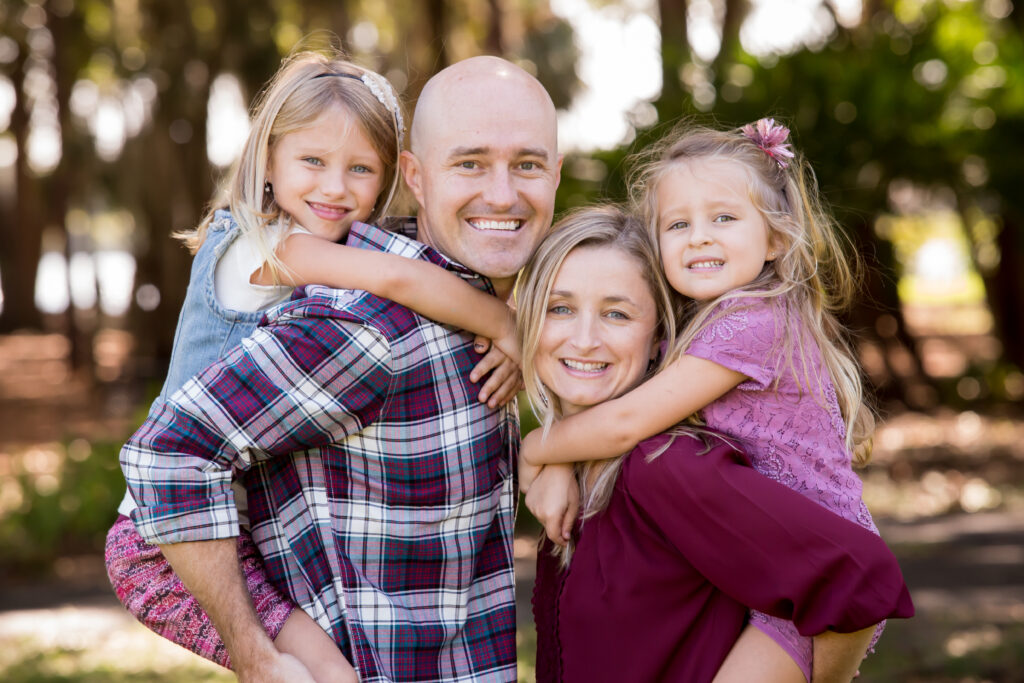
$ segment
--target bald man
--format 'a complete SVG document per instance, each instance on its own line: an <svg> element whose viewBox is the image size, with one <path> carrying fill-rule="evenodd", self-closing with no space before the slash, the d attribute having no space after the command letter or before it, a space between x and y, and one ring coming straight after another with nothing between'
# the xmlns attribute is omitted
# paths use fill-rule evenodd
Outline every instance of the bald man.
<svg viewBox="0 0 1024 683"><path fill-rule="evenodd" d="M278 653L260 624L239 569L235 544L237 513L230 491L231 472L245 473L252 533L272 579L333 638L364 681L516 681L513 533L513 454L519 438L515 415L479 402L469 374L480 357L473 350L473 335L437 325L400 306L367 293L312 286L306 295L270 312L258 331L223 361L200 374L153 414L122 450L122 465L139 506L133 519L146 540L159 545L181 579L205 607L226 644L236 672L243 681L313 681L298 661ZM410 150L401 156L401 169L419 205L418 217L392 232L356 222L347 244L422 259L450 270L477 287L507 300L516 275L550 225L562 159L557 152L555 110L547 93L534 78L505 60L483 57L462 61L431 78L417 103Z"/></svg>

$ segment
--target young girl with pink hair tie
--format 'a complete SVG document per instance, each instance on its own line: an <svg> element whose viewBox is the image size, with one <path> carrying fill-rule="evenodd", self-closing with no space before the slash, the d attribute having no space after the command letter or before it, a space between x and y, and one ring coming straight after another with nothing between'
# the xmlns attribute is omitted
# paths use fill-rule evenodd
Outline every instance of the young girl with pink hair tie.
<svg viewBox="0 0 1024 683"><path fill-rule="evenodd" d="M523 442L521 476L527 483L538 465L613 458L688 418L727 436L748 453L757 471L797 491L839 515L878 533L862 498L862 484L851 466L867 462L874 420L866 404L860 370L837 315L856 295L856 261L848 252L841 230L822 206L809 165L788 145L789 130L769 118L731 131L684 126L650 151L634 177L633 194L659 251L663 269L672 288L685 299L680 308L686 329L670 344L665 368L631 392L529 434ZM813 638L801 636L792 623L753 611L748 626L720 670L716 681L799 681L850 680L866 650L878 639L882 625L849 635L827 633ZM598 363L572 369L598 378L609 369ZM581 492L584 521L592 490Z"/></svg>

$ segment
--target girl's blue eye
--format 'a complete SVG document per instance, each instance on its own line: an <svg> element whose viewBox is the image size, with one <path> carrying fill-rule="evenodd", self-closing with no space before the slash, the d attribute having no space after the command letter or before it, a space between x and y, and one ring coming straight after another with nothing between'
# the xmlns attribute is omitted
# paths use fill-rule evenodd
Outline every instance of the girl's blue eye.
<svg viewBox="0 0 1024 683"><path fill-rule="evenodd" d="M374 171L370 167L363 165L356 165L352 167L353 171L357 173L373 173Z"/></svg>
<svg viewBox="0 0 1024 683"><path fill-rule="evenodd" d="M313 157L303 157L303 161L311 164L317 166L322 166L323 162L319 158Z"/></svg>

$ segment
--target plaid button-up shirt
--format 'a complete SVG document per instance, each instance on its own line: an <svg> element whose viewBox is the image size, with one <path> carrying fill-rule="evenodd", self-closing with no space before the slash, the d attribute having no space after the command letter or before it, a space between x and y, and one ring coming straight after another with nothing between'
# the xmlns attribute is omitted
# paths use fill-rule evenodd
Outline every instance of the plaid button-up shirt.
<svg viewBox="0 0 1024 683"><path fill-rule="evenodd" d="M514 503L513 458L519 437L513 410L491 410L476 400L479 387L467 379L477 359L471 334L438 325L394 303L363 292L313 286L303 296L272 310L255 333L224 359L190 380L132 436L120 456L129 486L141 506L131 515L141 534L153 544L228 538L238 534L237 512L229 484L234 473L246 482L252 531L273 580L330 633L357 668L362 681L508 681L516 679L512 544ZM489 289L489 283L422 244L401 235L356 222L347 243L431 261Z"/></svg>

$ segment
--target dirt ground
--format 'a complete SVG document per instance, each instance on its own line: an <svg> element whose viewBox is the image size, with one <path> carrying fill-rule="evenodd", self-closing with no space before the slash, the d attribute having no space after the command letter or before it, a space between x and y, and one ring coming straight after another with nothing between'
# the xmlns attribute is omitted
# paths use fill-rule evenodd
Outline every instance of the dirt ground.
<svg viewBox="0 0 1024 683"><path fill-rule="evenodd" d="M864 472L865 494L882 533L898 555L917 608L915 619L891 622L875 654L864 663L860 682L969 681L1024 682L1024 422L1014 417L947 412L928 415L907 413L889 417L878 433L874 464ZM111 592L98 554L61 557L50 571L31 576L4 575L0 587L0 678L10 681L159 681L232 680L231 676L146 631L123 611ZM100 390L70 373L66 366L67 343L59 335L0 336L0 485L13 470L13 464L43 445L74 437L97 440L126 434L138 412L138 395L116 381L103 382ZM524 536L516 541L522 659L521 680L532 679L532 628L529 612L533 570L533 540ZM113 380L128 354L126 339L113 333L97 340L102 372ZM0 521L4 513L0 494Z"/></svg>

